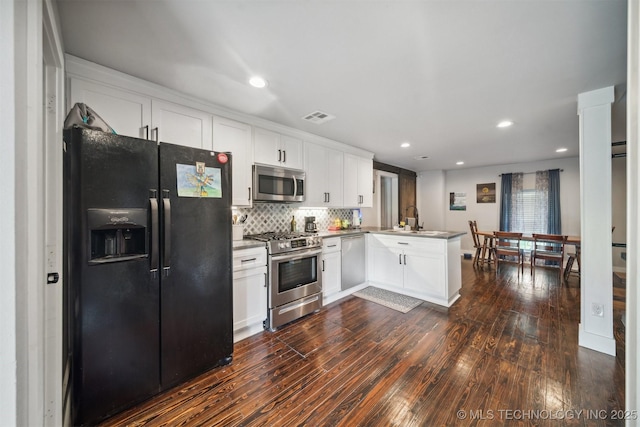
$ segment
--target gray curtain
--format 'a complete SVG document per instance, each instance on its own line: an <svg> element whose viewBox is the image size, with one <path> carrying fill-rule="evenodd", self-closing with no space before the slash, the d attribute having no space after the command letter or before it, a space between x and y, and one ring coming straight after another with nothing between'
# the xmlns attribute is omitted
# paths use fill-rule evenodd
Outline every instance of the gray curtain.
<svg viewBox="0 0 640 427"><path fill-rule="evenodd" d="M548 223L547 225L548 233L553 234L562 234L560 198L560 170L558 169L548 170L549 179L548 198Z"/></svg>
<svg viewBox="0 0 640 427"><path fill-rule="evenodd" d="M500 218L500 222L499 229L502 231L510 231L511 218L512 206L512 173L506 173L501 175L501 197Z"/></svg>
<svg viewBox="0 0 640 427"><path fill-rule="evenodd" d="M536 211L534 228L535 232L553 234L561 234L562 230L561 223L560 198L560 169L541 171L536 172L535 193L535 213Z"/></svg>
<svg viewBox="0 0 640 427"><path fill-rule="evenodd" d="M523 200L522 196L523 182L523 173L509 173L502 174L501 187L500 229L502 231L517 231L523 229Z"/></svg>
<svg viewBox="0 0 640 427"><path fill-rule="evenodd" d="M548 221L549 217L548 213L549 193L549 175L548 171L537 171L535 175L534 212L533 223L533 228L530 232L537 233L548 233Z"/></svg>

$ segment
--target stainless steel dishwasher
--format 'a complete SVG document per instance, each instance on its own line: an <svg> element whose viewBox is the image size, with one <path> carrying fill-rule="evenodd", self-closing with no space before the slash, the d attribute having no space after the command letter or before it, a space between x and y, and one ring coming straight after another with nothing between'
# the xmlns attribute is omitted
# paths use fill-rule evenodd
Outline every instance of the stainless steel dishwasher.
<svg viewBox="0 0 640 427"><path fill-rule="evenodd" d="M341 282L341 289L344 290L360 284L365 281L365 237L363 233L358 235L341 237L342 253Z"/></svg>

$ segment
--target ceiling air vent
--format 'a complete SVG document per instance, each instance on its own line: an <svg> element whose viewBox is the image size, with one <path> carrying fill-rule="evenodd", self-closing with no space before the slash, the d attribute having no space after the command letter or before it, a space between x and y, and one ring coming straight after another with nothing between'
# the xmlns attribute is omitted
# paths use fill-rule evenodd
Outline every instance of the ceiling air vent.
<svg viewBox="0 0 640 427"><path fill-rule="evenodd" d="M322 124L335 118L335 116L329 114L318 110L311 113L302 117L304 120L317 124Z"/></svg>

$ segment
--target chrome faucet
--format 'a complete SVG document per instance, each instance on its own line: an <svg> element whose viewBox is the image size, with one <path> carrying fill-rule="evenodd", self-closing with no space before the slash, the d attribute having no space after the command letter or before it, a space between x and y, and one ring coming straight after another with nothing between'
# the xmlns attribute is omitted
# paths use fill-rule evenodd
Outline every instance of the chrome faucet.
<svg viewBox="0 0 640 427"><path fill-rule="evenodd" d="M409 205L405 210L405 217L408 224L408 212L410 208L413 208L414 209L415 219L415 229L418 230L420 229L419 222L418 208L414 205Z"/></svg>

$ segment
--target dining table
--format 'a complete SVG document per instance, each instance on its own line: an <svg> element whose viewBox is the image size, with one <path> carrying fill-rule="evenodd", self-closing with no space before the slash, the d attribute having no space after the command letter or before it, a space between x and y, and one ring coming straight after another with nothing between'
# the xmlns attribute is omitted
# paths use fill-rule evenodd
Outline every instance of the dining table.
<svg viewBox="0 0 640 427"><path fill-rule="evenodd" d="M483 265L486 262L490 262L490 258L487 260L486 255L487 250L493 247L493 243L495 236L493 231L477 231L477 235L483 238L483 242L482 247L480 261ZM581 242L580 236L570 235L567 237L566 244L571 245L575 247L580 247ZM524 241L533 241L533 234L524 234L523 232L521 240Z"/></svg>

